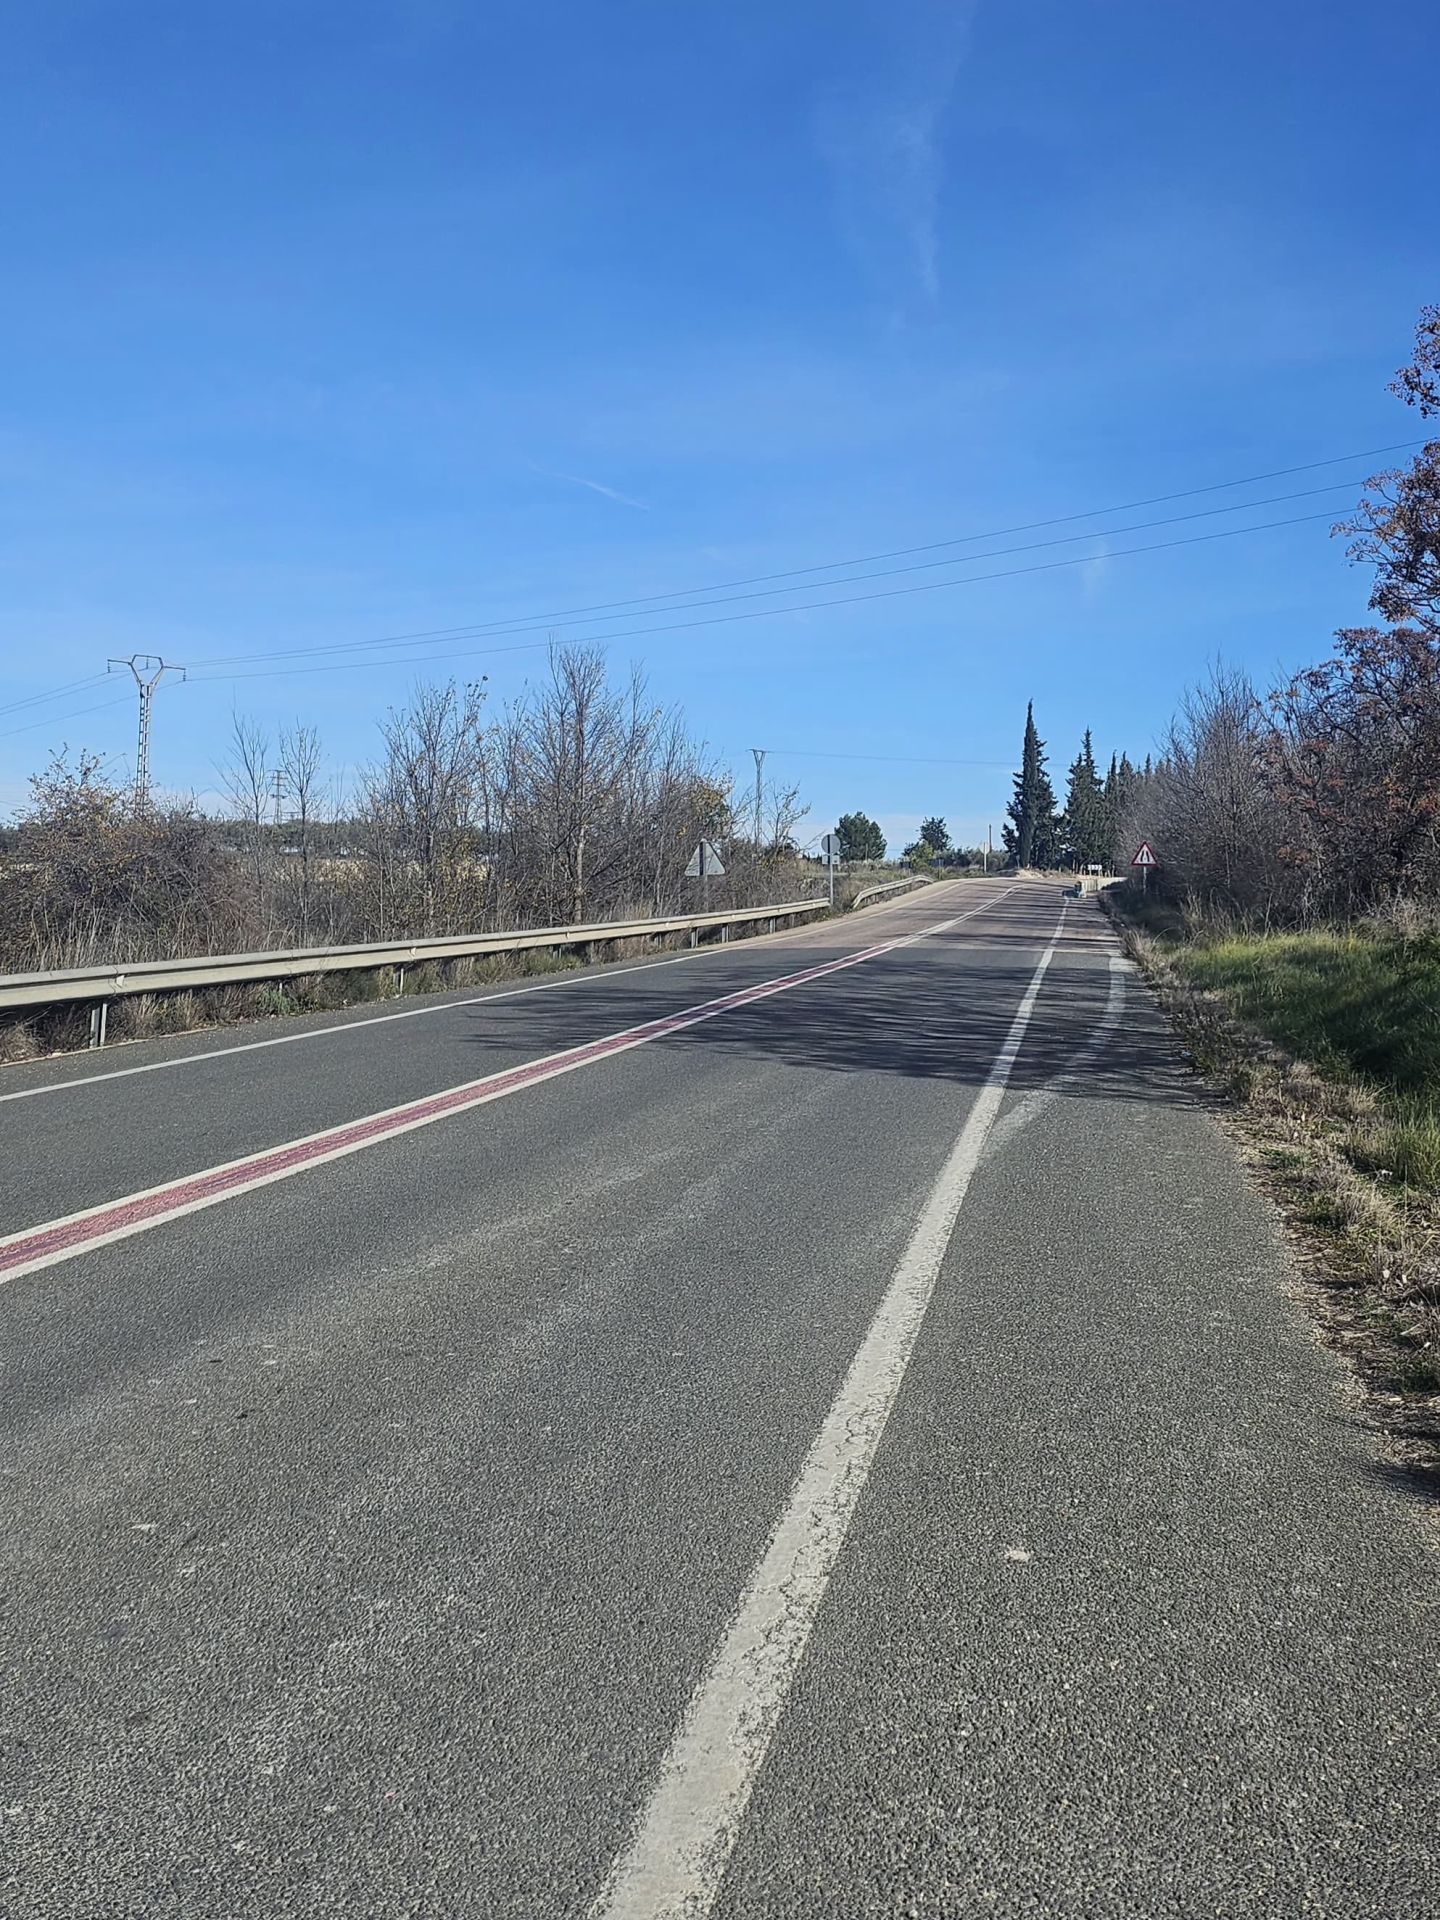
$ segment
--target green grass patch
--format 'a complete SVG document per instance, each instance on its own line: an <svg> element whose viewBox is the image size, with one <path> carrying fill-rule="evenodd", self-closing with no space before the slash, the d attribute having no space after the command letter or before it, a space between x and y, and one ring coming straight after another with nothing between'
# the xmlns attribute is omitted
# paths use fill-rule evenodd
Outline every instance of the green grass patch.
<svg viewBox="0 0 1440 1920"><path fill-rule="evenodd" d="M1440 1393L1440 1361L1426 1353L1407 1356L1396 1369L1396 1383L1402 1391L1426 1396Z"/></svg>
<svg viewBox="0 0 1440 1920"><path fill-rule="evenodd" d="M1232 936L1180 950L1175 961L1193 985L1221 993L1241 1017L1263 1029L1287 1049L1323 1069L1355 1074L1399 1092L1425 1097L1440 1086L1440 940L1400 941L1351 932Z"/></svg>
<svg viewBox="0 0 1440 1920"><path fill-rule="evenodd" d="M1440 1192L1440 941L1432 937L1407 940L1349 930L1277 934L1237 934L1177 947L1170 954L1176 969L1191 985L1216 994L1239 1018L1332 1081L1361 1083L1375 1094L1379 1109L1373 1122L1358 1130L1350 1145L1351 1158L1371 1172L1431 1193Z"/></svg>

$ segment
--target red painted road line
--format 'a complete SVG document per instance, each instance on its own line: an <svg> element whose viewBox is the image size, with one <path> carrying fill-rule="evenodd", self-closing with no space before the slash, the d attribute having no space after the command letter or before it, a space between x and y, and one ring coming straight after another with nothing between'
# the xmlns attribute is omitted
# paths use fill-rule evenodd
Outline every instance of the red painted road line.
<svg viewBox="0 0 1440 1920"><path fill-rule="evenodd" d="M912 934L756 985L636 1027L273 1148L0 1239L0 1283L296 1173L510 1093L697 1024L737 1008L859 964L948 929L996 904L1003 894L969 911Z"/></svg>

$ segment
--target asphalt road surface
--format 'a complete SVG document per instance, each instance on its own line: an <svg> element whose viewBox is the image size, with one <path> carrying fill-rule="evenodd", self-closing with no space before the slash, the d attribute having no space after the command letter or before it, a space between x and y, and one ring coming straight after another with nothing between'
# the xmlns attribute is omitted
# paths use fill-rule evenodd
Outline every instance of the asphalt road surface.
<svg viewBox="0 0 1440 1920"><path fill-rule="evenodd" d="M1041 883L959 882L815 929L509 989L123 1048L0 1074L0 1910L21 1920L745 1916L1304 1916L1431 1920L1440 1912L1440 1588L1423 1510L1376 1453L1288 1288L1280 1240L1098 914Z"/></svg>

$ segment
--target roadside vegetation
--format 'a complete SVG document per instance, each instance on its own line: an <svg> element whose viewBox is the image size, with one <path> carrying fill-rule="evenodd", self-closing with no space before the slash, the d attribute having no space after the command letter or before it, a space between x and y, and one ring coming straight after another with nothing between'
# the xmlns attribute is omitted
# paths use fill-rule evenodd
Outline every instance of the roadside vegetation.
<svg viewBox="0 0 1440 1920"><path fill-rule="evenodd" d="M1158 758L1134 781L1119 819L1121 844L1149 840L1162 864L1144 891L1133 880L1108 897L1132 952L1158 988L1199 1068L1233 1097L1236 1130L1311 1257L1315 1303L1333 1339L1355 1360L1385 1427L1407 1458L1440 1473L1440 440L1430 440L1405 469L1375 477L1355 515L1341 526L1355 558L1375 567L1371 605L1384 624L1340 631L1329 657L1265 692L1221 665L1185 699ZM1440 418L1440 307L1422 314L1414 363L1398 374L1393 390L1425 418Z"/></svg>
<svg viewBox="0 0 1440 1920"><path fill-rule="evenodd" d="M1190 947L1182 956L1186 977L1199 989L1217 994L1248 1024L1268 1034L1293 1055L1311 1061L1327 1079L1365 1084L1382 1096L1395 1119L1371 1153L1398 1180L1440 1197L1440 937L1433 933L1413 938L1353 928L1268 935L1232 935Z"/></svg>
<svg viewBox="0 0 1440 1920"><path fill-rule="evenodd" d="M1369 1414L1399 1457L1440 1489L1440 1095L1435 1008L1440 991L1440 939L1406 939L1383 929L1348 928L1284 933L1198 931L1128 886L1112 889L1105 902L1120 923L1126 944L1158 993L1197 1071L1226 1096L1228 1119L1242 1152L1279 1208L1297 1244L1307 1299L1329 1341L1351 1362L1367 1392Z"/></svg>
<svg viewBox="0 0 1440 1920"><path fill-rule="evenodd" d="M805 810L796 790L772 786L736 797L706 748L690 736L680 712L656 706L640 676L614 680L598 648L555 646L547 673L500 713L491 711L483 685L417 685L409 702L379 718L376 758L340 785L313 729L298 725L273 734L241 715L219 774L226 804L211 812L182 797L138 796L91 754L61 754L31 780L29 803L0 837L0 974L215 953L267 951L600 922L815 897L825 875L795 844L794 831ZM109 1028L115 1039L387 997L397 985L385 970L242 988L119 1000ZM84 1043L85 1016L58 1010L0 1023L0 1060ZM406 971L407 992L498 976L494 966L460 961ZM703 886L684 871L700 838L724 844L726 872ZM502 963L507 973L580 962L552 956Z"/></svg>
<svg viewBox="0 0 1440 1920"><path fill-rule="evenodd" d="M772 785L737 797L677 713L654 707L640 678L614 683L598 650L555 648L546 677L498 716L490 714L482 686L423 685L379 722L379 755L340 791L313 730L298 726L271 737L253 721L238 717L221 778L229 804L208 814L189 801L152 795L144 805L92 755L60 756L32 779L30 803L0 837L0 974L217 953L269 951L634 919L818 897L829 890L825 869L794 842L805 809L796 790ZM275 982L115 999L109 1010L108 1038L117 1041L480 985L587 964L589 954L560 946L509 956L443 962L308 975ZM0 1063L87 1045L89 1009L58 1007L0 1019ZM848 909L858 892L903 874L878 839L838 877L836 909ZM726 871L703 886L684 870L701 837L724 846ZM683 936L605 945L595 959L629 958L683 944Z"/></svg>
<svg viewBox="0 0 1440 1920"><path fill-rule="evenodd" d="M254 951L643 917L700 904L701 888L684 873L698 839L724 840L730 857L709 890L714 908L799 896L815 882L791 835L804 810L794 790L766 789L760 810L736 804L710 753L688 735L681 713L655 706L641 678L613 681L597 648L554 648L546 675L500 713L491 713L483 685L419 685L408 704L380 717L377 757L340 788L313 730L299 725L273 736L244 716L236 718L229 755L218 771L228 804L208 814L185 798L137 797L92 755L61 755L31 781L31 800L0 846L0 973L215 952Z"/></svg>

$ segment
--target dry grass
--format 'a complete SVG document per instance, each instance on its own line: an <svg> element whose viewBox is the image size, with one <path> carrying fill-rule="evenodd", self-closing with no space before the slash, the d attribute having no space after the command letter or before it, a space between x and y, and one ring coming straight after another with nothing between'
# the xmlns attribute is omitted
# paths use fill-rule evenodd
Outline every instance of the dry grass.
<svg viewBox="0 0 1440 1920"><path fill-rule="evenodd" d="M498 985L513 980L545 977L597 964L631 961L688 946L688 934L591 943L583 948L533 948L514 953L416 962L404 969L403 981L389 967L309 974L275 982L258 982L167 994L142 994L111 1001L108 1017L108 1040L122 1042L313 1012L334 1011L381 1000ZM0 1020L0 1066L87 1048L89 1037L88 1008L42 1009L22 1019ZM752 930L737 926L731 938L749 938L764 932L766 923L758 922Z"/></svg>
<svg viewBox="0 0 1440 1920"><path fill-rule="evenodd" d="M0 1065L15 1064L39 1057L45 1050L28 1022L13 1020L0 1026Z"/></svg>
<svg viewBox="0 0 1440 1920"><path fill-rule="evenodd" d="M1324 1049L1322 1064L1298 1055L1237 1010L1236 995L1195 978L1215 978L1215 970L1191 965L1192 948L1129 923L1116 912L1126 949L1144 971L1189 1049L1196 1069L1229 1097L1229 1119L1243 1156L1276 1202L1295 1242L1305 1279L1302 1291L1328 1342L1347 1358L1364 1389L1368 1413L1397 1456L1440 1490L1440 1190L1428 1157L1431 1118L1406 1122L1403 1096L1344 1067L1336 1047ZM1408 1124L1412 1137L1409 1156L1397 1150Z"/></svg>

